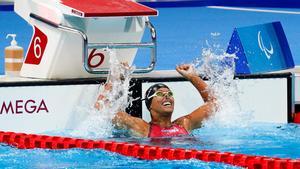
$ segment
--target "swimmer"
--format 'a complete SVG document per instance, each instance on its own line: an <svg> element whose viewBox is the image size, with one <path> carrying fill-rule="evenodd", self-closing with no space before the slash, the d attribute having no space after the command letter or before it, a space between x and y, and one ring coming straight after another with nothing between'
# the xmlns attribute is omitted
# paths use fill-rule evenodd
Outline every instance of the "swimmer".
<svg viewBox="0 0 300 169"><path fill-rule="evenodd" d="M194 67L188 64L184 64L176 67L177 72L192 83L195 88L196 88L203 99L205 103L187 115L179 118L172 122L171 117L174 110L174 102L173 93L167 85L160 83L152 85L146 92L144 100L147 108L150 112L151 116L151 122L147 123L147 122L140 118L134 117L125 112L121 111L117 113L113 119L113 122L117 128L128 129L132 135L143 137L167 137L187 135L194 129L200 128L204 119L208 118L212 114L216 107L216 99L212 96L207 87L207 85L197 74Z"/></svg>

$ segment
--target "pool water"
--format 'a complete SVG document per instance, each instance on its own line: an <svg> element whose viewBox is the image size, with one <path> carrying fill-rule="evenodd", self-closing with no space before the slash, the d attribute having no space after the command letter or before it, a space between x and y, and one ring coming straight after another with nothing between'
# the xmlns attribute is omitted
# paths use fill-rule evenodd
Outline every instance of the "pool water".
<svg viewBox="0 0 300 169"><path fill-rule="evenodd" d="M210 143L210 145L205 145L200 148L209 149L215 149L223 152L226 151L245 154L266 156L286 158L300 158L300 126L295 124L270 124L266 123L262 124L257 123L247 127L237 128L230 128L200 129L195 131L195 134L198 135L200 140L206 143Z"/></svg>
<svg viewBox="0 0 300 169"><path fill-rule="evenodd" d="M0 165L1 168L167 168L165 169L172 168L221 168L228 169L239 168L237 167L215 163L207 163L196 160L171 161L165 160L161 160L151 161L141 160L129 157L122 156L114 153L110 153L102 150L82 150L78 149L64 150L42 150L38 149L32 150L20 150L14 149L7 147L1 146L0 151L1 151L0 160L2 161Z"/></svg>
<svg viewBox="0 0 300 169"><path fill-rule="evenodd" d="M204 127L193 131L191 136L185 137L163 138L159 139L123 137L113 138L101 138L104 140L110 140L143 144L154 145L164 147L171 147L202 150L217 150L223 152L227 152L274 157L300 159L300 126L293 124L281 124L253 123L248 126L242 127L228 127L224 128L216 127ZM193 159L191 160L177 160L173 161L163 160L155 160L153 161L141 160L97 149L93 150L78 149L60 150L47 150L39 149L21 150L5 145L0 145L0 167L3 168L88 168L209 168L239 168L234 166L218 163L208 163Z"/></svg>
<svg viewBox="0 0 300 169"><path fill-rule="evenodd" d="M215 150L223 152L228 152L262 156L286 158L299 159L300 157L300 125L294 124L257 123L249 123L249 126L239 127L204 127L193 131L190 137L181 137L158 139L138 139L138 140L131 138L113 139L115 140L133 142L137 141L142 144L156 145L163 147L171 147L202 150Z"/></svg>

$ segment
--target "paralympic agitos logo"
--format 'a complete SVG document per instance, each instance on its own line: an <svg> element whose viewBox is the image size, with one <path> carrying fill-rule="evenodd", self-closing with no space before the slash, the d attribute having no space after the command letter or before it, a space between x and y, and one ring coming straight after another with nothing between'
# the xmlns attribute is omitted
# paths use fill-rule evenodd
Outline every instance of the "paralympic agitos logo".
<svg viewBox="0 0 300 169"><path fill-rule="evenodd" d="M0 115L5 114L23 114L44 113L48 113L49 111L45 101L43 99L39 101L29 99L27 100L16 100L4 101L0 102Z"/></svg>
<svg viewBox="0 0 300 169"><path fill-rule="evenodd" d="M272 54L273 56L274 50L271 42L269 42L269 48L266 47L264 43L264 41L261 34L261 31L259 31L258 34L258 43L259 47L261 50L262 51L263 51L267 58L267 59L271 59Z"/></svg>

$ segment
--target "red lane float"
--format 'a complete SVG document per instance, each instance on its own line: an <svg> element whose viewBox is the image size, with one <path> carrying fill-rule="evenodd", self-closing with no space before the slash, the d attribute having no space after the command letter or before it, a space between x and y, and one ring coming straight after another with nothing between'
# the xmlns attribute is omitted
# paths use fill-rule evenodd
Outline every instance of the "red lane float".
<svg viewBox="0 0 300 169"><path fill-rule="evenodd" d="M295 114L294 112L293 122L296 123L300 124L300 112L296 112Z"/></svg>
<svg viewBox="0 0 300 169"><path fill-rule="evenodd" d="M300 159L290 159L259 156L240 154L236 154L228 152L223 152L208 150L183 149L181 148L168 148L155 146L135 144L133 143L119 142L99 140L95 140L81 139L65 137L29 134L9 132L0 132L0 143L4 143L22 149L42 148L43 149L67 149L72 148L95 149L102 149L113 152L132 157L148 160L166 159L169 160L179 160L196 159L207 162L217 162L253 169L300 169Z"/></svg>

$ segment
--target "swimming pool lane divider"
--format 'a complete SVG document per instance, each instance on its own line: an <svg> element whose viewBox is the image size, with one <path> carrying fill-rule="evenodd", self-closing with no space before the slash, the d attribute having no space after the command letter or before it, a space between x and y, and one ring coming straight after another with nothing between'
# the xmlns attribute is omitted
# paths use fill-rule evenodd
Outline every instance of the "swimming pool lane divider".
<svg viewBox="0 0 300 169"><path fill-rule="evenodd" d="M201 150L177 148L170 148L155 146L132 143L108 141L102 140L93 140L73 138L67 137L53 136L30 134L0 131L0 143L4 143L20 149L31 149L35 148L48 149L68 149L72 148L93 149L101 149L117 153L125 156L148 160L157 160L161 159L172 160L182 160L195 159L207 162L218 162L251 169L300 169L300 159L291 159L260 156L242 154L238 154L227 152L222 152L211 150Z"/></svg>

